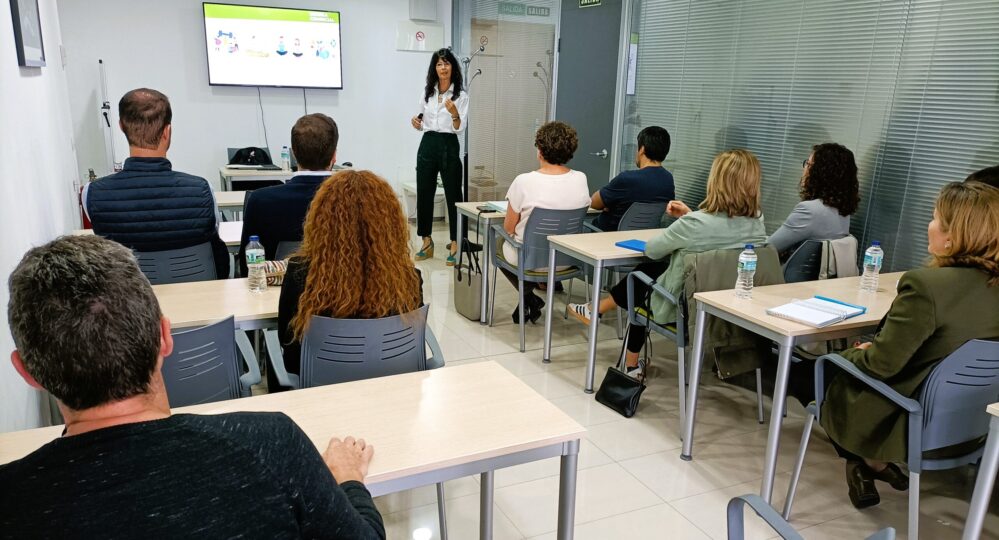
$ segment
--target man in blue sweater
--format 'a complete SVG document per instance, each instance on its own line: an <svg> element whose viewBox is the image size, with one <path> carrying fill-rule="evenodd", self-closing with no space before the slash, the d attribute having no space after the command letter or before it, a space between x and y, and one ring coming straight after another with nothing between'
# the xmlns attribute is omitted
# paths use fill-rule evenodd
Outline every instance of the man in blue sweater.
<svg viewBox="0 0 999 540"><path fill-rule="evenodd" d="M638 148L635 159L636 170L623 171L592 196L591 207L603 211L594 221L594 225L604 231L616 231L620 220L631 205L636 202L661 202L665 204L675 198L674 180L671 173L661 166L670 148L670 136L666 129L658 126L649 126L640 131L637 137Z"/></svg>
<svg viewBox="0 0 999 540"><path fill-rule="evenodd" d="M172 112L168 98L160 92L144 87L127 92L119 101L119 125L128 140L130 157L125 160L122 171L102 178L86 186L83 193L83 205L97 235L113 240L137 251L149 252L186 248L207 242L211 243L218 278L228 278L230 267L228 250L218 235L219 215L212 190L204 178L175 171L166 156L171 143L172 129Z"/></svg>

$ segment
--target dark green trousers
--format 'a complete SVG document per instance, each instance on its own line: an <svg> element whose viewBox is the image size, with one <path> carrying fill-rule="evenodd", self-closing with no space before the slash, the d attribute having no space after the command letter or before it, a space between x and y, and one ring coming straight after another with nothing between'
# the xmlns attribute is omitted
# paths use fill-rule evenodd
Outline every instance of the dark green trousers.
<svg viewBox="0 0 999 540"><path fill-rule="evenodd" d="M431 236L435 196L438 172L442 179L448 215L451 241L457 240L456 227L457 223L455 203L461 201L462 166L459 154L459 142L456 134L429 131L424 133L417 155L417 234L421 237Z"/></svg>

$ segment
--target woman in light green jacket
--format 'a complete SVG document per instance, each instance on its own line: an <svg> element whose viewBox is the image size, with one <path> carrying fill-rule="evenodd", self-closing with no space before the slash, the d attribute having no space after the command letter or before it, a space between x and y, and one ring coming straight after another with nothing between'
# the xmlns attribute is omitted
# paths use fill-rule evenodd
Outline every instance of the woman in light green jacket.
<svg viewBox="0 0 999 540"><path fill-rule="evenodd" d="M767 238L762 219L760 184L761 170L758 158L747 149L726 150L715 157L707 182L707 196L696 212L680 201L670 201L666 212L679 219L646 244L645 255L653 261L638 265L634 271L646 273L672 294L677 295L683 286L683 256L687 254L761 243ZM644 342L645 327L634 325L628 330L626 365L629 376L644 379L645 367L638 357ZM661 323L673 323L676 318L675 306L660 296L654 296L650 304L654 320ZM611 295L600 302L600 315L620 305L627 305L627 278L610 290ZM589 325L590 312L588 304L568 304L568 314ZM636 282L635 294L637 299L645 298L647 291ZM670 264L670 260L676 260L679 264Z"/></svg>

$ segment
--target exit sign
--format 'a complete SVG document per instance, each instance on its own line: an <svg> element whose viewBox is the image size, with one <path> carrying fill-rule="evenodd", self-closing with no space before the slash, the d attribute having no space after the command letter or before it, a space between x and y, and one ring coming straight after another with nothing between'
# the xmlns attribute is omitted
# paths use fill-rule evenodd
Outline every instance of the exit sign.
<svg viewBox="0 0 999 540"><path fill-rule="evenodd" d="M581 8L599 6L603 0L579 0L579 7Z"/></svg>
<svg viewBox="0 0 999 540"><path fill-rule="evenodd" d="M550 8L541 6L533 6L515 2L498 2L498 13L501 15L527 16L550 17Z"/></svg>

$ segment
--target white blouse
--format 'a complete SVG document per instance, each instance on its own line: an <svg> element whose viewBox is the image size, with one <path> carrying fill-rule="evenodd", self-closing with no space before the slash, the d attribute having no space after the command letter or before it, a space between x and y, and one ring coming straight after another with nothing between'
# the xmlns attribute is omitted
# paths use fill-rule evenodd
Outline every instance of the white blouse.
<svg viewBox="0 0 999 540"><path fill-rule="evenodd" d="M458 112L460 123L457 129L453 129L452 116L443 103L452 96L452 87L441 94L435 84L433 96L424 101L422 92L419 113L423 114L422 123L423 131L433 131L443 133L458 133L464 130L466 123L469 97L467 92L463 88L457 100L453 100Z"/></svg>

